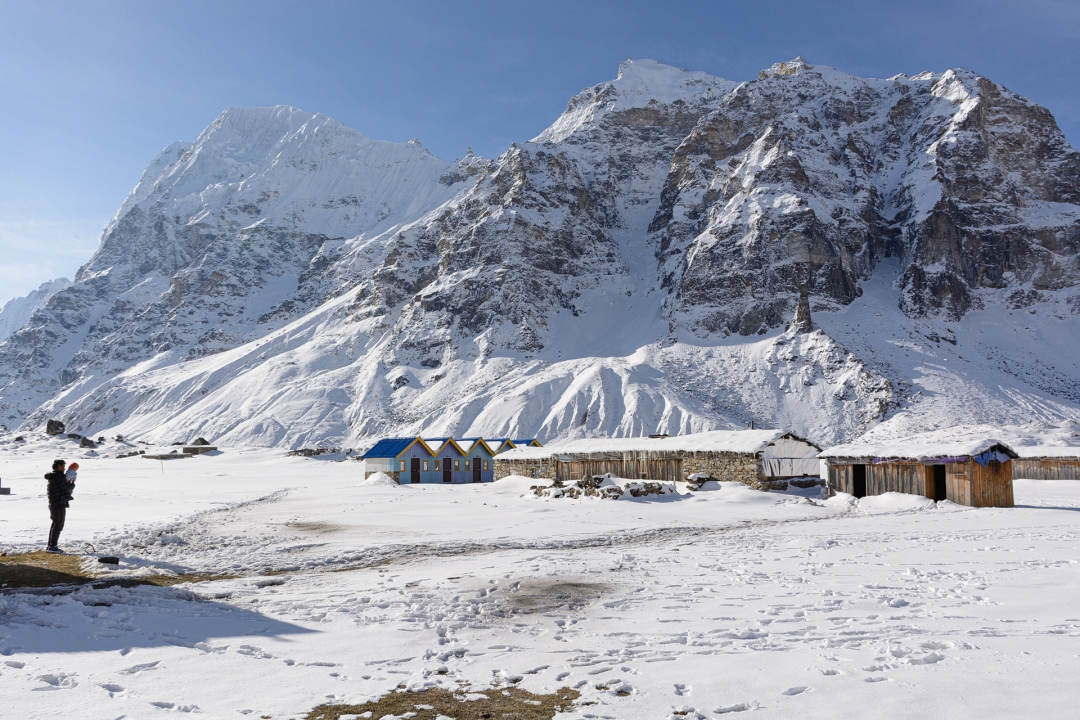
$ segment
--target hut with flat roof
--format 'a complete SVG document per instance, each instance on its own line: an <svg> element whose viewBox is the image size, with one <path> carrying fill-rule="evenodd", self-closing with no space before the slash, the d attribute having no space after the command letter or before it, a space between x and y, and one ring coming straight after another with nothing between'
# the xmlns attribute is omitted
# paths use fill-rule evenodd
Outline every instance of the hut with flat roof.
<svg viewBox="0 0 1080 720"><path fill-rule="evenodd" d="M691 477L739 481L756 488L767 489L797 478L811 477L815 483L820 473L819 446L783 430L745 430L741 431L715 431L677 436L660 436L633 438L599 438L575 440L548 447L520 447L500 453L494 457L496 480L515 474L530 477L546 477L565 482L608 473L622 478L673 481L683 481Z"/></svg>
<svg viewBox="0 0 1080 720"><path fill-rule="evenodd" d="M1018 453L994 438L977 438L962 441L946 442L910 442L898 441L880 444L849 444L830 447L818 456L827 462L829 489L834 492L844 492L859 497L895 492L921 495L934 500L949 500L958 504L976 507L1013 507L1012 464Z"/></svg>
<svg viewBox="0 0 1080 720"><path fill-rule="evenodd" d="M1080 480L1080 447L1040 446L1018 446L1014 448L1019 457L1012 461L1012 478L1017 479L1050 480Z"/></svg>

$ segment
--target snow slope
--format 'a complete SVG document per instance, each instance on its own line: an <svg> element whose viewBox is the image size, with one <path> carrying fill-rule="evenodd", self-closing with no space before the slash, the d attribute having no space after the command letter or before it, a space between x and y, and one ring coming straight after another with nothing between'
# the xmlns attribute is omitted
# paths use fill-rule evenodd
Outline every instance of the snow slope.
<svg viewBox="0 0 1080 720"><path fill-rule="evenodd" d="M469 156L447 164L418 145L375 142L327 118L290 108L228 110L192 143L175 143L156 158L106 231L98 255L0 348L0 417L9 427L38 428L55 416L80 433L130 435L167 443L202 436L245 446L370 445L379 435L416 433L566 438L763 427L785 428L824 446L873 432L890 436L958 424L1076 421L1080 412L1080 376L1076 348L1080 277L1080 156L1067 144L1047 111L966 70L865 80L800 60L774 65L752 82L736 83L643 60L622 62L617 79L580 92L548 130L492 160ZM784 330L799 296L806 297L817 331Z"/></svg>
<svg viewBox="0 0 1080 720"><path fill-rule="evenodd" d="M1076 553L1080 483L1017 481L1015 509L973 509L894 494L856 501L848 495L815 504L793 494L756 492L736 483L715 483L716 489L628 500L544 499L522 494L539 481L514 478L480 486L362 486L357 464L282 457L280 451L226 449L224 454L162 464L139 459L79 458L82 468L62 544L72 550L87 541L122 560L114 571L88 559L104 576L203 571L237 577L171 587L20 591L0 587L0 700L19 718L147 716L196 712L209 717L299 717L324 702L356 703L400 689L519 686L538 693L573 686L582 700L561 718L710 718L747 710L762 718L1070 717L1080 578ZM62 441L30 439L21 451L4 448L5 481L3 551L39 547L46 523L41 474Z"/></svg>

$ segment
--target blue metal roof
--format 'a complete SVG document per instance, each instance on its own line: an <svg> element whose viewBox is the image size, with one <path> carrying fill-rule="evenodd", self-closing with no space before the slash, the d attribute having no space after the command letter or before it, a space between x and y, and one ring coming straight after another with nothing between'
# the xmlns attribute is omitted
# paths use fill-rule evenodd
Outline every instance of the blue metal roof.
<svg viewBox="0 0 1080 720"><path fill-rule="evenodd" d="M418 438L414 437L400 437L396 438L386 438L379 441L360 458L362 459L391 458L395 458L407 449Z"/></svg>
<svg viewBox="0 0 1080 720"><path fill-rule="evenodd" d="M512 442L515 446L527 446L533 443L539 444L536 438L529 438L513 439Z"/></svg>

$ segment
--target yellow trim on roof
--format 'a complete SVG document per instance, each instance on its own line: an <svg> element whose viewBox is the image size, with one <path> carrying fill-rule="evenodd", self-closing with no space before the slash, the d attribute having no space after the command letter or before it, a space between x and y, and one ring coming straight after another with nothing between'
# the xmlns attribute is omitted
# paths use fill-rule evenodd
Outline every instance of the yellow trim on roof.
<svg viewBox="0 0 1080 720"><path fill-rule="evenodd" d="M430 455L434 456L435 454L423 439L421 436L417 436L414 440L407 445L404 449L395 456L395 458L399 458L411 448L416 442L420 442L424 449L428 451Z"/></svg>
<svg viewBox="0 0 1080 720"><path fill-rule="evenodd" d="M485 438L480 437L471 445L466 455L470 453L475 449L478 444L483 446L487 451L490 455L494 456L496 454L484 439Z"/></svg>
<svg viewBox="0 0 1080 720"><path fill-rule="evenodd" d="M438 450L432 453L433 455L437 455L442 452L447 445L452 443L454 447L458 450L461 455L464 456L467 454L456 441L453 437L449 437L443 444L439 446Z"/></svg>

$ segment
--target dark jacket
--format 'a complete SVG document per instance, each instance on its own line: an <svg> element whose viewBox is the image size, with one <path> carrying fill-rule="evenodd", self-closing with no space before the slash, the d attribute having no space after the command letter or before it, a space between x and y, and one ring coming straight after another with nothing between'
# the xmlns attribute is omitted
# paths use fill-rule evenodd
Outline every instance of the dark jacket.
<svg viewBox="0 0 1080 720"><path fill-rule="evenodd" d="M49 473L44 476L48 483L47 493L50 507L60 507L67 508L70 500L72 500L75 484L67 481L64 473L55 471Z"/></svg>

